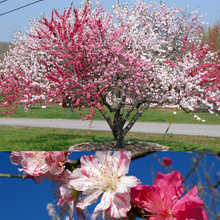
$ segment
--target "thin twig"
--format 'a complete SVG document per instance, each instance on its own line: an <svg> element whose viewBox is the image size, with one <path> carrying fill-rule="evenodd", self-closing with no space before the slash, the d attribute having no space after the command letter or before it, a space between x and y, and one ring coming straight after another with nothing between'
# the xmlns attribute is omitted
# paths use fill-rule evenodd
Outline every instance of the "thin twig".
<svg viewBox="0 0 220 220"><path fill-rule="evenodd" d="M0 177L14 178L22 178L22 175L18 174L4 174L0 173Z"/></svg>
<svg viewBox="0 0 220 220"><path fill-rule="evenodd" d="M183 180L182 182L186 181L186 180L195 169L199 162L201 158L204 153L205 152L202 152L197 160L197 161L194 165L193 167L187 175Z"/></svg>
<svg viewBox="0 0 220 220"><path fill-rule="evenodd" d="M220 185L220 181L219 180L216 184L205 187L199 188L198 191L202 191L206 189L209 189L216 188Z"/></svg>

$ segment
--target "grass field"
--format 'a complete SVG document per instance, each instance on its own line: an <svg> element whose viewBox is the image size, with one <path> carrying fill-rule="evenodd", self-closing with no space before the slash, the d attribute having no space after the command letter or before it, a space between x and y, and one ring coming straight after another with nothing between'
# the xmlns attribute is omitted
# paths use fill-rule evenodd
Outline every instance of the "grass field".
<svg viewBox="0 0 220 220"><path fill-rule="evenodd" d="M19 107L16 111L17 112L13 114L9 117L14 118L48 118L67 119L71 119L72 117L72 112L68 109L63 109L63 112L60 107L59 109L58 107L53 108L49 107L45 109L43 109L38 106L30 109L31 111L29 114L24 112L23 108ZM144 112L142 116L138 119L138 121L143 122L162 122L169 123L171 119L173 114L173 110L165 110L161 109L159 110L149 109ZM176 123L200 124L203 124L203 122L199 121L194 118L192 113L188 113L188 114L182 111L178 111L176 116L174 118L173 122ZM205 120L205 124L220 124L220 116L218 117L214 114L197 112L199 113L195 113L200 117ZM76 110L73 114L74 119L80 119L85 116L88 112L86 111L89 110L85 108L80 111ZM100 112L97 109L95 116L94 115L94 120L104 120L104 119ZM110 116L113 117L113 113L109 113ZM7 117L4 115L0 115L0 117ZM132 117L135 113L134 111L131 116ZM81 115L79 115L80 112Z"/></svg>
<svg viewBox="0 0 220 220"><path fill-rule="evenodd" d="M68 150L69 147L77 143L90 142L100 142L113 141L111 132L103 131L92 131L89 135L86 130L71 130L65 129L43 128L24 127L8 126L0 126L0 132L1 136L0 141L0 151L10 151L14 150L17 151L24 150L22 151L35 150L48 150L46 151L53 150L53 151L60 150ZM138 133L130 132L126 137L126 141L147 141L156 143L170 147L170 150L177 151L220 151L220 138L214 137L195 136L179 135L167 134L164 140L162 140L163 134L154 134Z"/></svg>
<svg viewBox="0 0 220 220"><path fill-rule="evenodd" d="M104 142L113 140L112 133L105 131L93 131L88 135L87 131L79 130L56 129L50 128L15 127L13 126L0 126L0 150L66 150L71 146L77 143L90 142ZM214 137L195 136L179 135L167 134L166 138L162 141L163 135L161 134L150 134L129 132L126 137L126 141L147 141L156 143L170 147L171 150L178 151L220 151L220 138ZM24 112L23 108L18 108L15 113L10 116L12 118L46 118L69 119L73 118L79 120L87 114L87 109L83 109L79 112L77 109L72 116L70 109L62 109L57 107L53 108L48 107L44 110L39 106L34 106L29 114ZM173 115L173 110L162 109L158 110L150 109L145 111L138 121L143 122L162 122L169 123ZM188 114L182 111L178 111L176 116L174 118L173 123L186 123L190 124L195 123L203 124L203 122L195 120L192 113ZM206 120L205 124L220 124L220 117L217 117L208 113L202 113L198 112L197 115ZM105 120L98 110L94 116L94 120ZM0 118L5 116L0 114ZM113 117L112 112L109 116Z"/></svg>

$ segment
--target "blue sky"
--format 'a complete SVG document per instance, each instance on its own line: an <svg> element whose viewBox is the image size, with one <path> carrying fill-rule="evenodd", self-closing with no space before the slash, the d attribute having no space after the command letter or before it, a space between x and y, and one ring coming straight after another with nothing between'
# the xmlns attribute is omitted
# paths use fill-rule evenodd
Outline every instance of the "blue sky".
<svg viewBox="0 0 220 220"><path fill-rule="evenodd" d="M53 202L53 197L51 192L53 189L50 181L46 180L40 185L36 185L34 181L30 179L23 180L15 178L0 178L1 193L0 206L0 213L1 219L6 219L10 220L15 219L30 220L51 220L52 218L48 216L46 208L47 203ZM157 172L168 173L158 162L152 154L150 155L131 162L128 175L133 175L140 179L143 184L150 185L152 184ZM161 159L165 156L170 157L173 161L172 165L174 169L180 171L184 178L190 170L190 164L189 159L191 154L186 152L157 152L157 156ZM201 164L206 166L205 170L210 176L213 183L215 178L220 179L220 159L207 155L201 160ZM6 152L0 152L0 173L4 173L17 174L21 172L17 171L19 167L10 163L9 159L10 153ZM93 152L73 152L69 158L72 159L77 159L84 155L90 155L95 153ZM188 179L196 184L198 180L197 175L198 171L202 175L200 164L197 169ZM92 206L88 209L91 214L95 206ZM202 176L201 180L203 185L207 183ZM211 164L213 164L213 169L210 171ZM207 206L209 201L206 201Z"/></svg>
<svg viewBox="0 0 220 220"><path fill-rule="evenodd" d="M30 6L13 12L5 15L0 16L0 42L8 41L7 42L11 41L11 37L14 31L20 31L25 34L25 27L28 27L29 23L29 19L33 19L40 18L42 12L49 16L50 16L52 9L59 9L62 13L64 8L68 8L72 2L76 7L80 5L83 0L44 0ZM202 20L210 22L210 25L214 24L215 22L220 20L220 0L175 0L177 1L171 0L162 0L163 3L168 3L166 4L170 6L175 2L178 7L185 8L189 4L189 10L193 11L200 7L199 14L203 14L207 13L207 16ZM0 0L0 15L4 13L9 11L37 1L38 0L10 0L4 1ZM116 3L116 0L110 0L106 1L102 0L101 1L106 9L110 9L112 4ZM132 0L120 0L121 3L126 2L132 3ZM160 3L160 0L154 0L158 3ZM150 0L146 0L146 2L151 2Z"/></svg>

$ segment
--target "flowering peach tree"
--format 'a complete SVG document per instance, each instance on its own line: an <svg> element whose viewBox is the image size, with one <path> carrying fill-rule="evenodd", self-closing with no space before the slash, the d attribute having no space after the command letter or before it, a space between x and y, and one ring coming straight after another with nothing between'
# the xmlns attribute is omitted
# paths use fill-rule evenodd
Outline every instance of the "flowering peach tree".
<svg viewBox="0 0 220 220"><path fill-rule="evenodd" d="M53 11L50 19L45 16L40 20L34 20L30 22L30 28L24 36L19 33L15 33L14 45L5 56L3 61L0 65L0 94L4 100L0 107L4 107L2 114L11 114L21 102L27 108L38 102L55 105L53 104L64 101L65 105L80 109L88 106L88 114L82 119L86 120L93 117L96 110L100 111L111 129L114 139L114 148L123 147L125 136L141 115L146 110L153 104L157 106L168 104L175 104L194 111L198 104L206 104L210 111L220 111L220 84L219 77L220 67L216 53L211 52L210 47L202 43L200 33L203 24L200 20L201 16L197 15L198 11L192 12L187 15L183 9L177 8L173 5L170 9L164 4L158 5L154 3L148 4L138 1L129 8L127 4L117 3L112 7L112 11L106 11L97 4L93 6L91 1L86 1L81 8L66 9L63 14ZM108 112L114 112L113 119L109 116ZM133 110L135 114L131 117Z"/></svg>
<svg viewBox="0 0 220 220"><path fill-rule="evenodd" d="M68 159L68 155L72 152L46 152L42 151L36 152L33 151L29 152L12 152L10 158L13 164L22 166L23 178L31 178L38 184L42 183L44 178L54 182L59 183L58 203L57 204L60 208L60 214L61 220L69 211L70 215L68 219L73 220L73 214L75 209L78 219L86 219L84 211L87 207L94 203L98 203L94 210L93 215L99 215L104 219L127 219L143 218L151 220L180 220L184 219L199 220L209 220L207 213L202 207L204 204L198 195L198 189L196 185L183 196L184 190L182 176L179 171L175 171L165 174L158 172L153 185L142 185L141 181L134 176L127 176L131 159L131 152L122 151L108 152L101 151L89 156L82 156L80 160L80 166L76 169Z"/></svg>

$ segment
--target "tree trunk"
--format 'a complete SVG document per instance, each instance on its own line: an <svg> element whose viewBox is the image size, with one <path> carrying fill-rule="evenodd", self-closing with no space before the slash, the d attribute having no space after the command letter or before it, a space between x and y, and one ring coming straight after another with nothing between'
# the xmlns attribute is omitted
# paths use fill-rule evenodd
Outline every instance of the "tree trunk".
<svg viewBox="0 0 220 220"><path fill-rule="evenodd" d="M107 113L104 109L98 108L101 113L107 122L110 127L111 130L114 137L114 147L115 149L124 147L124 139L126 135L131 128L142 114L149 106L149 104L147 103L142 103L139 107L138 111L133 117L127 125L125 127L125 124L134 108L134 103L127 112L127 113L124 117L124 104L123 106L122 103L118 105L117 109L114 109L115 114L113 120L109 117ZM110 105L105 105L110 109L108 110L113 110ZM123 104L125 101L126 100L123 100Z"/></svg>
<svg viewBox="0 0 220 220"><path fill-rule="evenodd" d="M116 135L118 136L114 136L114 148L117 148L115 149L119 148L123 148L124 146L124 141L125 135Z"/></svg>

